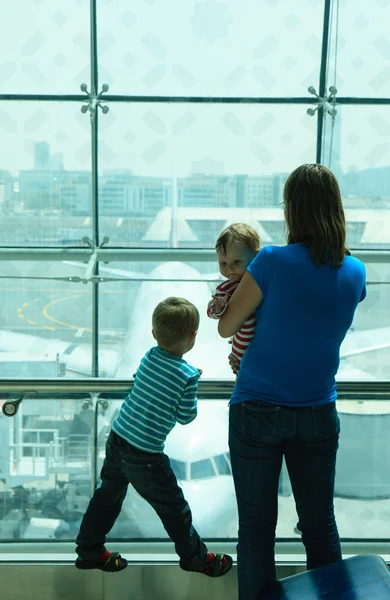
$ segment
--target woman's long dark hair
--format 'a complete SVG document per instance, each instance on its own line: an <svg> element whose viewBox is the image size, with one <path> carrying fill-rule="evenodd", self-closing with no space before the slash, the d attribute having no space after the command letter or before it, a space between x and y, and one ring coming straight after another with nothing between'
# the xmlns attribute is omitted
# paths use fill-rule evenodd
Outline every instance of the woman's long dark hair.
<svg viewBox="0 0 390 600"><path fill-rule="evenodd" d="M313 259L317 265L327 263L336 266L341 265L345 256L350 254L346 244L346 228L344 211L339 186L336 178L330 170L320 164L304 164L297 168L289 175L284 188L284 196L285 214L288 231L288 244L299 242L306 242L310 248Z"/></svg>

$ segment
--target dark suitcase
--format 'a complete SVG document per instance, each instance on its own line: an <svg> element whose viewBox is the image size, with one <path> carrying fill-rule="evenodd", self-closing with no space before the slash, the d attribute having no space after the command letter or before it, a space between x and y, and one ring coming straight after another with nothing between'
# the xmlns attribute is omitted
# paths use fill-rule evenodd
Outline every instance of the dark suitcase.
<svg viewBox="0 0 390 600"><path fill-rule="evenodd" d="M357 556L335 563L283 579L269 586L262 596L260 600L386 600L390 600L390 572L384 560L378 556L369 554Z"/></svg>

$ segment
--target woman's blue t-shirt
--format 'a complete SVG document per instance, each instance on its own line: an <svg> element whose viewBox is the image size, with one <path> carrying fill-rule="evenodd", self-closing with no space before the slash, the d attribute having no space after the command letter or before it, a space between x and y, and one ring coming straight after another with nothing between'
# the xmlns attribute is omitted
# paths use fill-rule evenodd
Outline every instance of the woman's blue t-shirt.
<svg viewBox="0 0 390 600"><path fill-rule="evenodd" d="M364 264L354 257L346 256L341 266L337 267L326 264L316 265L312 258L309 247L301 242L282 247L270 246L262 249L247 269L258 285L263 295L263 300L256 311L256 328L255 335L244 355L230 404L250 400L258 400L280 405L299 406L312 406L334 401L336 397L336 387L335 376L339 366L339 356L340 346L352 322L357 305L366 295L366 277Z"/></svg>

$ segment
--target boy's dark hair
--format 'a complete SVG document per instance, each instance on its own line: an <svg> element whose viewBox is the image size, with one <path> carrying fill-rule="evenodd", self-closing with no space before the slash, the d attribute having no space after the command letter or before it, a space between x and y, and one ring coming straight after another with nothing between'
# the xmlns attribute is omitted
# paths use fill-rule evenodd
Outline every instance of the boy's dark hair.
<svg viewBox="0 0 390 600"><path fill-rule="evenodd" d="M183 298L177 297L169 297L158 304L154 310L152 318L152 325L158 344L168 348L178 342L182 341L198 330L200 319L198 310L195 305Z"/></svg>
<svg viewBox="0 0 390 600"><path fill-rule="evenodd" d="M341 265L345 256L350 254L346 244L346 229L345 218L341 195L337 179L330 170L320 164L302 164L289 175L284 187L284 208L288 231L288 244L300 242L306 242L310 248L313 259L318 266L321 262L337 266Z"/></svg>
<svg viewBox="0 0 390 600"><path fill-rule="evenodd" d="M222 251L225 255L226 253L228 245L232 243L237 243L245 245L255 253L260 247L260 238L257 232L250 226L244 223L235 223L225 228L218 238L215 247L217 252Z"/></svg>

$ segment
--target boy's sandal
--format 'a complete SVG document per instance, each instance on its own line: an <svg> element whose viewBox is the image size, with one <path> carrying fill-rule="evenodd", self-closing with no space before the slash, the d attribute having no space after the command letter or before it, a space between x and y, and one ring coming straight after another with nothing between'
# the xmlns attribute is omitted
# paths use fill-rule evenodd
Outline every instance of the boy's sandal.
<svg viewBox="0 0 390 600"><path fill-rule="evenodd" d="M187 571L198 572L213 578L222 576L229 572L233 564L233 560L231 556L226 554L219 554L213 553L213 560L209 562L196 563L189 565L184 566L180 563L181 568Z"/></svg>
<svg viewBox="0 0 390 600"><path fill-rule="evenodd" d="M118 552L112 552L108 557L106 561L87 561L79 556L75 562L75 566L79 569L84 570L90 570L97 569L101 570L105 572L118 572L124 569L128 566L128 561L122 557Z"/></svg>

